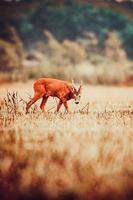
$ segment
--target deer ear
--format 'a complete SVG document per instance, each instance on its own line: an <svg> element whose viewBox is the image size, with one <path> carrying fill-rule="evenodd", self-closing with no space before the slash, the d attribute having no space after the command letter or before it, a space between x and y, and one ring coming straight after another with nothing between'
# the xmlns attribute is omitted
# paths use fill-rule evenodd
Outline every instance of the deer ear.
<svg viewBox="0 0 133 200"><path fill-rule="evenodd" d="M72 78L72 85L74 89L75 87L74 78L73 80Z"/></svg>
<svg viewBox="0 0 133 200"><path fill-rule="evenodd" d="M75 93L75 88L72 84L72 92Z"/></svg>
<svg viewBox="0 0 133 200"><path fill-rule="evenodd" d="M74 85L74 79L72 79L72 85Z"/></svg>

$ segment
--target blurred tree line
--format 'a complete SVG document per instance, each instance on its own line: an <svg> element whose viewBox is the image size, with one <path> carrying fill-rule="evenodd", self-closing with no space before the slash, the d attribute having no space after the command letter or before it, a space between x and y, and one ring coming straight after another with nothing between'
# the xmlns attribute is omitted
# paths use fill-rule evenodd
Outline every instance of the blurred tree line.
<svg viewBox="0 0 133 200"><path fill-rule="evenodd" d="M43 53L44 66L62 65L66 66L70 63L74 64L78 64L79 60L83 60L88 59L95 65L101 64L104 61L100 58L106 56L111 60L115 61L121 65L127 58L133 60L133 21L132 19L133 15L132 11L133 7L133 3L130 1L123 1L123 3L119 3L114 0L95 0L97 1L89 0L89 4L84 1L68 0L56 0L58 1L50 0L40 0L39 2L35 0L21 0L6 2L3 0L0 3L0 49L1 55L0 57L1 69L7 65L7 69L15 66L21 66L24 54L32 49L37 49L36 56L42 59L38 52ZM75 51L75 56L71 53ZM14 61L15 65L12 67ZM48 63L50 59L51 63ZM7 54L8 58L6 59Z"/></svg>
<svg viewBox="0 0 133 200"><path fill-rule="evenodd" d="M98 39L99 43L99 47L104 46L104 42L108 31L117 31L122 42L128 54L129 58L133 59L133 23L132 19L127 17L119 12L117 12L110 8L99 7L95 8L92 4L85 4L81 3L77 4L72 0L63 1L59 0L55 2L55 1L51 0L49 1L45 0L41 0L38 4L37 8L33 10L29 8L28 12L24 13L23 11L22 15L18 16L16 11L16 17L9 14L5 16L0 17L0 25L1 27L0 32L0 36L6 37L5 31L3 27L6 23L13 25L18 31L25 45L28 47L32 46L36 41L40 40L44 40L43 30L49 30L59 41L63 41L65 37L72 40L76 40L80 35L82 38L84 31L94 32ZM20 10L21 8L21 2L26 2L23 6L24 8L27 4L34 5L35 0L29 0L28 2L25 0L20 0ZM132 12L131 8L132 2L126 2L123 6L128 9L127 12ZM17 3L18 9L19 13L19 3ZM61 6L54 6L58 4ZM97 4L97 0L94 4ZM14 6L8 4L8 6Z"/></svg>

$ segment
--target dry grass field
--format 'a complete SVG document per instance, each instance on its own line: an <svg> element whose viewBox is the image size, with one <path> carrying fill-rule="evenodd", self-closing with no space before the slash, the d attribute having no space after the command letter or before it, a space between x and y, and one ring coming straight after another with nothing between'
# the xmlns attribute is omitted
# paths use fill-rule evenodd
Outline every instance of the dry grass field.
<svg viewBox="0 0 133 200"><path fill-rule="evenodd" d="M81 102L78 106L72 101L68 102L72 112L66 115L62 109L60 113L55 113L56 99L51 99L46 106L48 113L41 113L38 103L30 109L30 113L25 116L25 103L33 94L32 81L25 83L15 83L0 86L0 200L78 200L129 200L133 199L133 88L119 87L84 86L82 96Z"/></svg>

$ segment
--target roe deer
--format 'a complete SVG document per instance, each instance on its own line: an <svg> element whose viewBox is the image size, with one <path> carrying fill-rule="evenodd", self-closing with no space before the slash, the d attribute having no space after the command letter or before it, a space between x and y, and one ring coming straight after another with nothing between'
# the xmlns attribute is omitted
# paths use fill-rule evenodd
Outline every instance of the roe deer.
<svg viewBox="0 0 133 200"><path fill-rule="evenodd" d="M68 109L67 101L71 99L74 99L76 104L78 104L80 100L81 94L82 85L81 83L77 91L76 87L75 89L74 82L70 83L66 81L56 79L48 78L42 78L35 81L34 86L34 96L27 104L26 109L26 113L28 113L28 111L32 104L34 104L38 99L42 98L42 101L40 107L42 111L45 111L45 105L47 101L50 96L59 98L59 102L57 106L57 112L58 112L62 104L63 104L67 112L69 112L69 107Z"/></svg>

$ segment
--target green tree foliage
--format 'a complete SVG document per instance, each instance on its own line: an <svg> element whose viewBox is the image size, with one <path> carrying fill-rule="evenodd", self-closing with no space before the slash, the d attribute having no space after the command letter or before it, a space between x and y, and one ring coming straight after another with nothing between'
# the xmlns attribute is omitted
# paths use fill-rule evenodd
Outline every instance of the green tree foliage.
<svg viewBox="0 0 133 200"><path fill-rule="evenodd" d="M98 38L99 42L99 46L103 46L108 31L117 31L126 49L129 56L133 58L133 21L130 20L125 16L121 14L110 9L100 8L94 8L93 6L89 5L80 5L62 6L58 7L46 6L47 5L42 6L34 13L30 16L30 20L31 24L33 24L36 30L33 34L38 34L42 33L42 30L46 29L52 32L56 37L59 41L61 41L65 38L73 39L77 40L77 37L82 36L84 32L88 31L90 32L94 32Z"/></svg>
<svg viewBox="0 0 133 200"><path fill-rule="evenodd" d="M60 6L55 6L54 0L47 1L41 0L41 4L33 11L26 15L25 14L19 17L11 19L8 19L8 22L15 26L19 32L22 38L26 45L31 47L33 44L39 40L44 40L44 30L50 31L59 41L63 41L65 39L77 40L78 37L83 37L84 32L94 32L98 39L99 43L99 47L103 47L107 33L110 31L117 31L127 52L129 57L133 59L133 21L127 17L112 9L99 7L94 8L91 4L75 4L73 0L65 1L67 0L61 1L56 1L58 5L61 2ZM37 1L29 0L29 3ZM24 3L24 0L20 1Z"/></svg>

